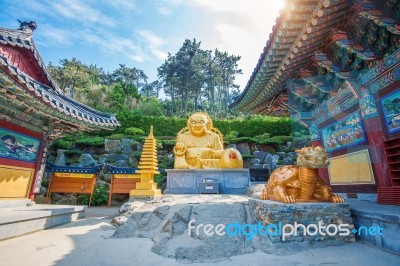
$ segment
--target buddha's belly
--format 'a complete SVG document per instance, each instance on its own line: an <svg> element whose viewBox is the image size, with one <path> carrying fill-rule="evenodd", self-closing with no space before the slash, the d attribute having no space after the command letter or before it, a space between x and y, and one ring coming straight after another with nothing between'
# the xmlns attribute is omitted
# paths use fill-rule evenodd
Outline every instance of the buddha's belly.
<svg viewBox="0 0 400 266"><path fill-rule="evenodd" d="M209 151L213 150L212 149L204 147L190 147L192 148L187 148L186 153L186 157L189 158L198 158L202 156L203 152Z"/></svg>

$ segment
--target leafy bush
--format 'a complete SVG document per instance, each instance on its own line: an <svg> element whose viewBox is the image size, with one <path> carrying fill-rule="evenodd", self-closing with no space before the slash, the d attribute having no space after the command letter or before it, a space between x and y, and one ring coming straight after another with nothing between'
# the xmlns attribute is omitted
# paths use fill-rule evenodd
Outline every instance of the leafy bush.
<svg viewBox="0 0 400 266"><path fill-rule="evenodd" d="M126 135L139 136L144 136L145 134L144 130L140 129L142 128L132 127L130 127L125 129L125 133Z"/></svg>
<svg viewBox="0 0 400 266"><path fill-rule="evenodd" d="M137 158L135 159L139 159L141 156L141 152L139 151L135 151L132 153L132 157Z"/></svg>
<svg viewBox="0 0 400 266"><path fill-rule="evenodd" d="M158 140L157 138L157 142L159 142L163 144L163 146L174 146L176 144L176 140Z"/></svg>
<svg viewBox="0 0 400 266"><path fill-rule="evenodd" d="M45 178L43 178L42 181L41 186L46 187L47 189L49 182L49 180Z"/></svg>
<svg viewBox="0 0 400 266"><path fill-rule="evenodd" d="M109 136L105 136L104 138L108 140L120 140L124 138L127 139L136 139L137 137L132 135L120 134L113 134Z"/></svg>
<svg viewBox="0 0 400 266"><path fill-rule="evenodd" d="M51 146L55 149L63 149L68 150L72 148L72 142L70 141L68 141L60 139L61 140L58 140Z"/></svg>
<svg viewBox="0 0 400 266"><path fill-rule="evenodd" d="M267 138L264 139L260 138L258 139L254 138L255 143L259 144L268 145L280 145L284 144L289 141L292 141L292 137L290 136L273 136L275 137Z"/></svg>
<svg viewBox="0 0 400 266"><path fill-rule="evenodd" d="M247 142L254 142L254 139L250 137L240 137L238 138L237 138L233 141L230 143L234 143Z"/></svg>
<svg viewBox="0 0 400 266"><path fill-rule="evenodd" d="M158 174L154 176L154 181L156 182L158 187L161 187L161 184L164 178L164 176L160 174Z"/></svg>
<svg viewBox="0 0 400 266"><path fill-rule="evenodd" d="M70 156L77 155L81 155L83 152L80 150L66 150L64 153L67 155L72 155Z"/></svg>
<svg viewBox="0 0 400 266"><path fill-rule="evenodd" d="M90 138L85 138L76 140L76 144L80 145L93 146L100 146L104 145L104 141L105 141L104 137L92 137Z"/></svg>
<svg viewBox="0 0 400 266"><path fill-rule="evenodd" d="M302 136L303 135L299 132L295 132L294 131L293 136L297 138Z"/></svg>
<svg viewBox="0 0 400 266"><path fill-rule="evenodd" d="M66 162L67 165L75 164L79 163L79 162L78 158L74 157L73 158L67 159Z"/></svg>
<svg viewBox="0 0 400 266"><path fill-rule="evenodd" d="M107 203L108 199L108 194L109 190L106 186L100 185L95 187L92 197L91 206L100 206ZM88 205L89 203L90 195L86 194L82 195L81 194L78 198L78 203L85 205Z"/></svg>
<svg viewBox="0 0 400 266"><path fill-rule="evenodd" d="M263 134L255 136L254 138L257 139L267 139L271 137L271 134L267 133L263 133Z"/></svg>
<svg viewBox="0 0 400 266"><path fill-rule="evenodd" d="M245 159L250 159L255 158L255 156L251 154L242 154L242 158Z"/></svg>
<svg viewBox="0 0 400 266"><path fill-rule="evenodd" d="M273 137L272 138L272 139L278 141L276 142L281 142L278 144L284 144L289 141L292 141L292 136L275 136Z"/></svg>
<svg viewBox="0 0 400 266"><path fill-rule="evenodd" d="M121 140L124 136L124 134L113 134L109 136L104 137L106 138L104 139L111 140Z"/></svg>
<svg viewBox="0 0 400 266"><path fill-rule="evenodd" d="M164 140L176 140L176 136L159 136L158 138L157 136L157 141Z"/></svg>
<svg viewBox="0 0 400 266"><path fill-rule="evenodd" d="M238 132L238 136L252 137L266 133L268 133L272 136L288 135L292 132L291 119L284 117L273 117L257 115L251 116L244 119L222 120L213 119L214 126L220 130L225 137L232 131ZM183 118L158 116L146 116L130 111L126 110L121 112L116 116L121 123L121 127L118 131L125 134L125 130L132 127L139 128L146 132L148 131L151 125L154 125L154 136L175 136L178 132L178 131L186 126L187 119Z"/></svg>

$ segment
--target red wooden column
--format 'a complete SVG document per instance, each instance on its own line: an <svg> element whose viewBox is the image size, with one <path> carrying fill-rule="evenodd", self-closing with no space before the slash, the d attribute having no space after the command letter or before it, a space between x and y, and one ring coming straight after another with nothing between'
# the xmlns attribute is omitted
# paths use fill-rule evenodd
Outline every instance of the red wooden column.
<svg viewBox="0 0 400 266"><path fill-rule="evenodd" d="M384 129L381 122L378 111L376 106L374 97L366 90L361 90L361 97L359 101L359 104L363 119L363 123L366 136L368 142L371 159L371 164L374 172L375 178L376 183L378 187L386 187L391 186L391 182L388 168L387 159L385 155L383 143L385 139L384 134Z"/></svg>

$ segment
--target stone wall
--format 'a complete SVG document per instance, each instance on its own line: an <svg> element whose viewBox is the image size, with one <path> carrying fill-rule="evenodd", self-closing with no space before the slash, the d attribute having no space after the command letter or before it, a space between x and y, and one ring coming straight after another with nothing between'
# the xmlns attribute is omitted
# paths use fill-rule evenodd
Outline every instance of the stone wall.
<svg viewBox="0 0 400 266"><path fill-rule="evenodd" d="M296 241L301 242L305 241L312 242L325 242L330 245L342 244L346 242L355 242L355 236L353 232L354 226L350 211L349 203L337 203L339 204L321 202L315 203L306 203L286 204L267 200L249 199L249 206L250 212L258 222L265 226L272 224L278 225L282 222L282 225L289 224L293 225L295 222L300 223L306 226L321 223L324 227L333 224L331 232L333 232L334 227L337 227L342 224L348 224L349 231L348 235L341 236L338 234L331 236L327 234L324 235L319 232L312 236L310 235L304 236L304 231L300 228L299 228L297 237L293 235L286 238L284 242L289 242ZM283 242L282 237L278 235L272 234L269 237L273 243ZM323 229L321 233L325 233Z"/></svg>

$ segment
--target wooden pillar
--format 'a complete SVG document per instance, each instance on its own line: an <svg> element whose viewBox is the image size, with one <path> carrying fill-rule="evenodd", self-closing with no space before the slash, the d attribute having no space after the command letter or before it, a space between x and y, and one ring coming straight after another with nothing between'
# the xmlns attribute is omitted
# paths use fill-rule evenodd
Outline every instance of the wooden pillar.
<svg viewBox="0 0 400 266"><path fill-rule="evenodd" d="M391 182L388 168L387 159L385 155L383 143L385 139L384 134L384 129L381 122L376 106L374 97L366 90L361 90L361 97L359 101L360 109L362 114L364 127L369 146L369 148L371 159L371 163L374 173L376 182L378 187L386 187L391 186Z"/></svg>

